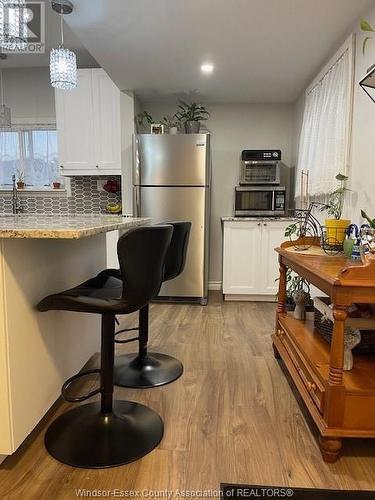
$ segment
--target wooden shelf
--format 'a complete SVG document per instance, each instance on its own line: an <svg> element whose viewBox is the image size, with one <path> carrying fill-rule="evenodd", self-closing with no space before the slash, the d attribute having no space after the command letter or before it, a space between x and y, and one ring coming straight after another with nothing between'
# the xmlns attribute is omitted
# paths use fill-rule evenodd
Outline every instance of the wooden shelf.
<svg viewBox="0 0 375 500"><path fill-rule="evenodd" d="M328 383L329 373L329 368L330 346L319 333L315 330L313 320L313 313L307 313L307 319L305 322L295 319L292 313L279 314L279 323L287 332L305 358L309 360L309 363L314 372L323 384ZM375 393L375 356L358 354L354 356L354 365L352 371L344 371L343 378L343 383L348 393Z"/></svg>
<svg viewBox="0 0 375 500"><path fill-rule="evenodd" d="M313 255L304 255L288 250L292 242L285 242L276 250L279 255L280 272L276 328L272 338L276 357L281 357L320 432L320 446L323 458L326 462L334 462L338 458L342 444L342 439L346 437L362 437L375 438L375 356L354 354L354 368L350 371L343 371L345 351L345 326L348 319L348 307L354 303L375 304L375 254L369 254L359 263L352 263L343 256ZM293 270L306 280L316 286L330 297L332 305L333 333L330 346L314 328L313 317L310 313L305 322L297 320L285 311L286 295L286 277L288 268ZM308 244L319 246L318 239L309 239Z"/></svg>

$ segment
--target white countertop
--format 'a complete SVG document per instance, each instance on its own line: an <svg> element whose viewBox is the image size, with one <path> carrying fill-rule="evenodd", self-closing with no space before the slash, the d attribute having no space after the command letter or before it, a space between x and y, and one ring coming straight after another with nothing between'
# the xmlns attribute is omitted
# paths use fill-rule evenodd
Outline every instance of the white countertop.
<svg viewBox="0 0 375 500"><path fill-rule="evenodd" d="M124 229L149 223L151 218L139 218L111 215L80 215L60 216L56 215L48 216L40 214L36 215L17 214L19 215L6 215L0 216L0 238L69 239L77 239L111 231L120 229Z"/></svg>

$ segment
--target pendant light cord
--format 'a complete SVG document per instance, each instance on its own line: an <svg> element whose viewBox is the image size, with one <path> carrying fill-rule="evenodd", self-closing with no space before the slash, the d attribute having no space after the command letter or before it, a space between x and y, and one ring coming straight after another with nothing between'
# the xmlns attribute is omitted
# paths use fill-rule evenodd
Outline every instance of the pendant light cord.
<svg viewBox="0 0 375 500"><path fill-rule="evenodd" d="M61 45L64 46L64 36L63 19L63 12L60 13L60 18L61 34Z"/></svg>
<svg viewBox="0 0 375 500"><path fill-rule="evenodd" d="M3 80L3 72L4 71L0 70L0 79L1 95L1 104L4 105L4 97Z"/></svg>

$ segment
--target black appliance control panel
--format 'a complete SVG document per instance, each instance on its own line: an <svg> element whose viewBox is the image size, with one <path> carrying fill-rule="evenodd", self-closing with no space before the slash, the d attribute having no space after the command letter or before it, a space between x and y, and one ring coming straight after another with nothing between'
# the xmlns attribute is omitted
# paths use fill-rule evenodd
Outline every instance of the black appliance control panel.
<svg viewBox="0 0 375 500"><path fill-rule="evenodd" d="M241 156L242 161L281 161L281 150L243 150Z"/></svg>

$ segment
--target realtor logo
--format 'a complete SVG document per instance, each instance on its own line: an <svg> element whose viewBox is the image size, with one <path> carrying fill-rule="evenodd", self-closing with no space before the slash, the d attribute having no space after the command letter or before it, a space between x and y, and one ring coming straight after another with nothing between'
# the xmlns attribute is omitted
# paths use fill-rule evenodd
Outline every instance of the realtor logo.
<svg viewBox="0 0 375 500"><path fill-rule="evenodd" d="M42 1L25 1L25 18L27 26L26 31L26 44L24 48L2 49L2 52L12 54L12 53L31 54L41 54L45 53L45 3ZM4 5L3 20L6 24L8 19L12 19L12 2Z"/></svg>

